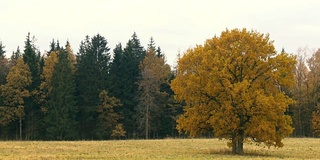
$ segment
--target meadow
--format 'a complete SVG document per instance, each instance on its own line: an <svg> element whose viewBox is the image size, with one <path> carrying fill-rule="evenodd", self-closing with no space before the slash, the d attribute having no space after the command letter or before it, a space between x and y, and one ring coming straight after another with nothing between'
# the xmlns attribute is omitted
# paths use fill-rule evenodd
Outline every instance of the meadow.
<svg viewBox="0 0 320 160"><path fill-rule="evenodd" d="M231 155L230 150L227 146L225 140L211 139L175 139L153 140L130 140L108 141L4 141L0 142L0 159L67 159L123 159L128 160L151 159L178 159L180 160L195 159L247 159L320 159L320 139L306 138L289 138L284 140L285 147L281 148L277 148L271 147L270 149L252 144L246 144L244 149L246 154L241 156L237 155Z"/></svg>

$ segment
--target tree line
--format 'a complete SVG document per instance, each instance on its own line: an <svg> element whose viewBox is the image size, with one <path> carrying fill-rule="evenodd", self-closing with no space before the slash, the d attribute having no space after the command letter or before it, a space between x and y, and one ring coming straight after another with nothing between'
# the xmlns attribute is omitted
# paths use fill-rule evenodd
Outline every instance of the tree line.
<svg viewBox="0 0 320 160"><path fill-rule="evenodd" d="M155 45L154 39L150 38L147 48L143 47L135 32L124 47L119 42L111 52L106 38L99 34L92 37L86 36L80 44L78 52L74 53L68 41L63 47L58 41L53 40L49 45L50 49L45 53L41 53L35 46L33 39L29 33L26 38L24 50L17 49L9 59L5 57L5 47L1 42L0 49L1 66L0 75L0 127L1 139L42 140L94 140L120 138L161 138L178 136L175 127L175 119L182 111L182 106L173 99L173 92L169 85L174 76L170 66L166 64L165 57L160 48Z"/></svg>
<svg viewBox="0 0 320 160"><path fill-rule="evenodd" d="M226 114L219 114L214 121L208 122L209 117L204 116L207 111L195 110L185 102L193 103L208 99L214 101L213 97L196 97L197 93L206 87L215 88L221 84L223 88L225 82L208 76L214 71L207 68L198 68L201 60L205 60L205 64L217 67L221 62L216 59L209 60L210 56L202 52L204 49L200 47L186 51L186 56L178 57L178 67L181 71L172 68L165 62L165 56L160 47L156 46L153 38L151 38L146 48L142 46L135 32L124 46L120 43L115 46L113 50L110 49L106 38L99 34L92 37L86 36L80 44L78 51L74 53L69 42L62 46L58 41L53 40L49 45L49 50L45 53L41 53L36 47L30 34L27 35L23 51L18 47L9 59L5 57L5 46L0 42L0 133L1 139L46 140L95 140L121 138L133 139L138 138L154 138L177 137L180 133L190 135L207 135L208 131L224 134L223 130L220 125L221 130L210 128L210 123L219 123ZM320 96L319 92L320 82L320 50L315 51L309 58L304 58L301 49L295 58L297 63L294 67L282 71L293 73L293 78L287 78L281 82L270 82L270 87L274 83L282 83L281 92L295 101L286 102L290 106L283 112L292 119L293 136L299 137L304 136L313 137L320 134L320 113L319 108ZM198 76L202 74L209 79L197 78L192 74L190 83L175 85L175 93L171 87L171 81L176 80L177 75L184 76L202 69ZM242 40L230 44L222 40L220 45L232 51L236 50ZM253 80L255 76L253 73L263 73L264 68L254 68L258 62L253 60L252 64L245 64L252 68ZM213 92L220 96L222 95L222 89L226 97L230 95L240 96L230 91L228 93L221 88ZM240 59L236 57L232 62L240 66L235 68L235 73L242 68L247 70L240 63ZM234 82L239 82L237 92L247 85L238 79ZM211 52L212 42L208 42L204 48ZM181 87L186 87L179 93L188 97L180 98L175 94L180 92ZM280 78L286 74L272 75L274 70L269 70L271 75ZM266 62L270 59L270 55L263 55ZM214 91L204 90L200 95L206 92L210 93ZM281 61L281 54L286 55L283 49L279 56ZM271 103L263 102L267 106L272 107ZM217 83L208 87L209 82ZM225 60L230 59L231 55L227 55ZM258 82L264 85L265 79ZM251 48L254 52L260 48ZM271 66L278 65L275 61ZM187 87L199 86L193 89ZM225 50L218 53L223 55ZM253 42L248 46L255 46ZM249 53L254 57L256 53ZM231 69L225 71L232 73ZM295 80L292 85L290 80ZM235 99L245 98L241 96ZM207 86L198 87L203 84ZM230 36L235 36L233 32ZM291 130L287 128L287 133Z"/></svg>

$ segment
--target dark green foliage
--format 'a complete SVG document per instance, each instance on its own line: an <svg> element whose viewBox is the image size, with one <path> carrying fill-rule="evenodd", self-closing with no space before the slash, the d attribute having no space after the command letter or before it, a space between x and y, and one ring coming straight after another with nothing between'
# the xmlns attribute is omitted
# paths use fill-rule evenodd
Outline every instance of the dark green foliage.
<svg viewBox="0 0 320 160"><path fill-rule="evenodd" d="M135 114L134 108L137 104L136 93L137 95L138 87L137 83L140 75L139 63L144 59L146 53L145 49L141 46L140 41L135 32L127 43L126 47L122 50L120 44L116 46L115 51L114 49L115 54L110 71L110 75L112 78L113 86L110 91L111 95L116 97L116 98L120 99L123 105L122 109L124 120L123 118L123 123L128 137L131 138L134 136L137 127L135 125L134 119Z"/></svg>
<svg viewBox="0 0 320 160"><path fill-rule="evenodd" d="M121 78L123 75L122 71L124 71L123 64L124 64L123 51L121 43L117 44L113 51L114 55L113 60L110 66L110 73L109 71L110 77L110 81L113 83L109 85L110 93L110 94L118 97L119 98L123 98L119 96L121 96L121 92L125 89L123 84L126 82L122 79Z"/></svg>
<svg viewBox="0 0 320 160"><path fill-rule="evenodd" d="M40 121L38 118L38 114L40 114L40 106L36 104L36 99L35 94L40 85L40 54L36 49L36 48L34 44L35 37L31 38L29 32L28 34L25 43L24 52L22 56L25 63L29 66L32 76L32 83L28 88L29 92L32 93L30 97L26 99L25 106L26 119L25 120L25 129L26 139L35 139L37 135L36 131L37 126Z"/></svg>
<svg viewBox="0 0 320 160"><path fill-rule="evenodd" d="M86 36L81 43L77 54L76 59L69 54L72 53L69 42L65 48L61 47L59 41L52 40L49 46L48 52L41 55L34 43L35 39L28 33L23 51L18 47L13 53L9 60L4 57L4 46L0 43L0 68L0 84L7 84L5 78L10 68L16 65L17 58L22 58L29 67L32 75L32 84L27 87L31 97L24 98L24 106L25 116L22 120L23 125L22 130L22 137L26 140L73 140L80 139L84 140L99 139L110 139L112 132L116 136L122 136L127 139L139 138L145 133L140 133L139 124L136 122L139 115L135 109L139 102L138 98L141 93L138 86L141 75L139 65L146 56L146 52L135 32L124 47L119 42L113 50L113 57L112 61L106 38L98 34L92 37ZM150 138L162 138L177 135L175 119L177 114L182 113L180 104L173 100L173 94L168 84L162 84L159 91L167 93L162 96L155 97L155 103L162 106L161 110L153 113L150 125ZM4 127L0 127L0 139L19 139L19 127L18 123L11 123ZM43 70L44 65L53 50L58 56L58 63L51 64L50 72L47 70ZM158 58L164 57L160 47L156 47L152 37L147 48L152 49ZM46 78L39 78L44 74L50 77L46 89L46 94L42 94L41 82L46 82ZM3 98L0 96L0 107L5 103L1 102ZM104 89L107 94L99 95ZM118 107L121 102L122 106Z"/></svg>
<svg viewBox="0 0 320 160"><path fill-rule="evenodd" d="M79 113L80 129L82 131L81 136L82 139L90 139L95 138L95 133L92 132L96 129L97 119L97 114L95 110L99 103L99 95L101 91L107 88L108 74L109 69L110 57L109 49L107 45L107 40L99 34L90 39L87 35L85 40L81 42L80 48L77 54L77 67L76 80L77 88L78 104L80 111Z"/></svg>
<svg viewBox="0 0 320 160"><path fill-rule="evenodd" d="M22 56L24 61L29 67L32 74L32 79L33 81L31 87L30 85L30 90L32 91L36 89L39 85L40 83L40 79L39 75L40 75L39 69L39 65L40 57L36 50L35 51L35 46L34 46L30 36L30 33L28 33L27 40L26 38L25 45L24 53Z"/></svg>
<svg viewBox="0 0 320 160"><path fill-rule="evenodd" d="M160 125L158 129L158 137L153 137L151 138L156 138L175 137L179 135L179 134L176 129L176 122L178 115L182 114L183 112L183 104L180 103L174 100L174 93L169 85L171 82L175 77L175 76L172 72L171 74L168 83L164 84L161 85L161 91L167 93L167 95L165 98L165 107L160 115Z"/></svg>
<svg viewBox="0 0 320 160"><path fill-rule="evenodd" d="M47 103L47 110L45 118L46 130L46 138L52 140L68 140L77 139L77 134L76 127L77 123L76 120L76 116L78 109L76 106L75 87L75 83L74 79L69 63L68 57L68 53L64 50L60 50L58 57L58 63L55 65L52 80L52 90L49 96L50 98Z"/></svg>
<svg viewBox="0 0 320 160"><path fill-rule="evenodd" d="M5 48L4 50L5 47L0 40L0 59L5 57L5 52L6 54Z"/></svg>
<svg viewBox="0 0 320 160"><path fill-rule="evenodd" d="M5 45L4 47L1 41L0 42L0 85L5 84L6 81L6 77L9 72L9 68L10 69L8 60L5 56L6 51L5 50ZM1 104L1 96L0 98L0 106Z"/></svg>
<svg viewBox="0 0 320 160"><path fill-rule="evenodd" d="M15 65L18 58L22 57L22 54L20 50L19 46L18 46L16 51L12 53L12 54L10 58L10 65L13 66Z"/></svg>

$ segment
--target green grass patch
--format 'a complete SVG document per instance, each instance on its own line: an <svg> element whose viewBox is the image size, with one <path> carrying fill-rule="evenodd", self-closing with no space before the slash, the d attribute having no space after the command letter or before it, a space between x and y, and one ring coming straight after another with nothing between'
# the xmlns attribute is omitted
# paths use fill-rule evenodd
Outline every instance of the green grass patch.
<svg viewBox="0 0 320 160"><path fill-rule="evenodd" d="M270 148L270 149L255 145L245 144L244 150L246 154L241 156L237 155L232 155L229 148L226 145L226 141L221 141L217 139L176 139L154 140L137 140L103 141L30 141L8 141L0 142L0 159L84 159L124 159L128 160L149 159L177 159L181 160L194 159L272 159L320 159L320 139L304 138L290 138L284 140L285 147L281 148Z"/></svg>

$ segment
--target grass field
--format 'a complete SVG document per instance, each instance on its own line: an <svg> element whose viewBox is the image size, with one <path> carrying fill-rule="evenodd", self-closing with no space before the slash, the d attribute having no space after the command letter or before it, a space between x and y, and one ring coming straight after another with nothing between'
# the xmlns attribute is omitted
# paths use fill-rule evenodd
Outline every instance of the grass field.
<svg viewBox="0 0 320 160"><path fill-rule="evenodd" d="M248 144L245 144L245 149L246 155L240 156L234 155L230 155L229 149L226 145L226 141L221 141L217 139L176 139L154 140L138 140L116 141L73 141L69 142L47 141L8 141L0 142L0 159L82 159L120 159L129 160L133 159L137 160L142 159L214 159L320 159L320 139L302 138L290 138L284 140L285 146L282 148L270 148L270 149Z"/></svg>

